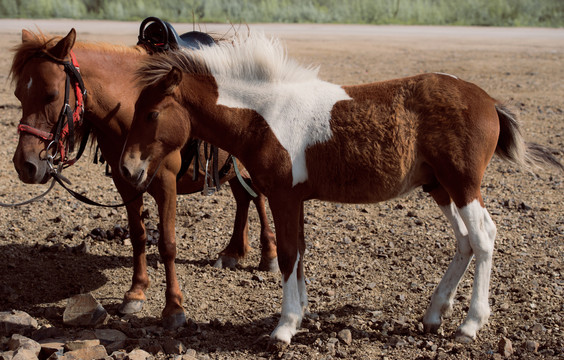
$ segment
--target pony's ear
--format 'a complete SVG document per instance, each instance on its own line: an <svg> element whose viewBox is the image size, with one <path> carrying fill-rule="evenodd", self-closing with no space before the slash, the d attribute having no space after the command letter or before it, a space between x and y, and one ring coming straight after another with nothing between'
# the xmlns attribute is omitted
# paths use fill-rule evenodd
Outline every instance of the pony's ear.
<svg viewBox="0 0 564 360"><path fill-rule="evenodd" d="M181 70L175 67L173 67L170 71L164 78L162 83L166 93L171 94L177 86L181 83L183 74Z"/></svg>
<svg viewBox="0 0 564 360"><path fill-rule="evenodd" d="M74 44L76 39L76 32L73 27L68 34L63 38L50 50L49 49L50 54L59 59L64 59L68 55Z"/></svg>
<svg viewBox="0 0 564 360"><path fill-rule="evenodd" d="M25 29L22 29L22 43L24 43L32 41L35 37L32 32L29 31Z"/></svg>

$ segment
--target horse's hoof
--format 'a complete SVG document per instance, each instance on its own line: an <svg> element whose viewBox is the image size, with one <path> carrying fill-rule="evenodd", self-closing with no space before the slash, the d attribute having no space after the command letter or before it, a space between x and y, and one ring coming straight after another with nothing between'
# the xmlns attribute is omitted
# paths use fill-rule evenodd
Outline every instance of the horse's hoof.
<svg viewBox="0 0 564 360"><path fill-rule="evenodd" d="M186 317L184 312L179 312L162 318L162 325L164 329L170 330L174 330L182 327L186 325L187 322Z"/></svg>
<svg viewBox="0 0 564 360"><path fill-rule="evenodd" d="M441 324L425 324L424 322L423 326L425 334L426 333L430 333L434 334L438 333L438 331L440 327Z"/></svg>
<svg viewBox="0 0 564 360"><path fill-rule="evenodd" d="M133 314L141 311L143 307L145 301L143 300L124 300L120 306L118 310L119 313L123 315L129 314Z"/></svg>
<svg viewBox="0 0 564 360"><path fill-rule="evenodd" d="M270 338L270 340L267 347L267 351L272 353L277 352L281 352L285 351L288 347L289 343L276 339Z"/></svg>
<svg viewBox="0 0 564 360"><path fill-rule="evenodd" d="M454 335L454 340L459 343L465 344L469 344L473 342L475 338L466 334L462 333L462 332L459 328Z"/></svg>
<svg viewBox="0 0 564 360"><path fill-rule="evenodd" d="M280 272L279 266L278 263L277 258L276 258L269 260L261 259L261 261L258 267L259 271L265 271L273 273L277 273Z"/></svg>
<svg viewBox="0 0 564 360"><path fill-rule="evenodd" d="M213 266L220 269L224 268L233 269L238 265L238 261L236 258L228 256L223 255L218 258L218 259Z"/></svg>

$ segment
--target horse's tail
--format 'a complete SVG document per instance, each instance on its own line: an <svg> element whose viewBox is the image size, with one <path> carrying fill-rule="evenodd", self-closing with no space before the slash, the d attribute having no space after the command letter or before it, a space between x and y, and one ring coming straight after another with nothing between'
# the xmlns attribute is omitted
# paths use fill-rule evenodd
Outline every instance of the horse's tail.
<svg viewBox="0 0 564 360"><path fill-rule="evenodd" d="M521 134L520 127L515 114L508 108L500 104L495 105L500 124L500 134L495 152L500 158L530 170L541 165L550 165L564 171L564 167L553 154L551 150L538 144L525 142Z"/></svg>

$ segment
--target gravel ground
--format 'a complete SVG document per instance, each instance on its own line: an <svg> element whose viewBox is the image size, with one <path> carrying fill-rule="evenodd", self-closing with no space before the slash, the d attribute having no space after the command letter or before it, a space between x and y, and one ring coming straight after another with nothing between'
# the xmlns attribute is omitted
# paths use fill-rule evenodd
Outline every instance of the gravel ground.
<svg viewBox="0 0 564 360"><path fill-rule="evenodd" d="M432 199L420 190L386 203L367 205L343 205L310 200L305 207L307 251L305 265L310 302L309 315L288 349L279 353L266 352L267 336L277 324L282 296L279 275L258 271L258 218L252 208L250 231L254 251L236 270L216 269L211 265L230 237L235 204L228 188L211 197L196 195L179 197L177 223L178 254L177 268L190 326L167 335L157 326L164 301L164 273L156 245L157 215L153 200L146 196L151 241L148 250L149 272L152 283L143 312L123 319L115 315L124 293L128 289L132 271L131 248L126 237L112 235L116 227L127 229L125 211L96 208L78 202L58 187L39 203L14 209L0 209L0 311L23 310L35 317L41 325L63 328L62 315L68 296L90 291L112 315L102 327L120 329L131 338L158 340L165 335L177 338L201 358L218 359L282 358L287 359L488 359L505 357L498 347L507 339L513 344L513 359L561 359L564 355L564 297L563 285L564 226L562 174L550 168L527 174L494 158L483 181L483 196L498 230L491 285L492 316L473 344L454 344L451 336L467 311L472 282L472 266L460 286L453 313L436 336L423 333L420 321L432 292L455 252L452 231ZM320 64L320 78L340 84L363 83L433 71L451 73L481 86L493 96L512 104L520 113L525 139L553 148L555 156L564 162L564 29L528 29L299 25L250 25L251 31L259 30L283 38L291 55L306 64ZM76 26L79 40L100 41L131 45L136 41L137 23L124 23L64 20L58 21L1 20L0 25L0 131L0 202L22 200L40 192L45 187L20 184L11 161L17 141L16 127L22 112L7 76L13 54L8 50L19 42L21 28L42 29L52 34L62 34ZM76 189L102 202L116 202L120 200L102 165L94 165L88 154L66 173ZM205 25L207 30L225 32L227 25ZM191 25L180 24L179 31L191 30ZM63 329L72 335L82 329ZM168 358L159 352L156 358Z"/></svg>

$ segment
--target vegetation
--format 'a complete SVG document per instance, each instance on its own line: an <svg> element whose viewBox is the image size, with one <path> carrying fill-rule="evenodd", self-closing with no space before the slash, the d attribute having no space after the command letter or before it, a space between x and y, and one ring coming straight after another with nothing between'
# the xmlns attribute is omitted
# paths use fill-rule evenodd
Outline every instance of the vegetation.
<svg viewBox="0 0 564 360"><path fill-rule="evenodd" d="M127 20L139 20L149 16L157 16L169 21L180 22L223 22L229 21L234 23L275 22L296 23L301 22L328 23L452 25L519 26L533 26L564 27L564 1L560 0L161 0L156 2L152 0L0 0L0 18L61 18Z"/></svg>

